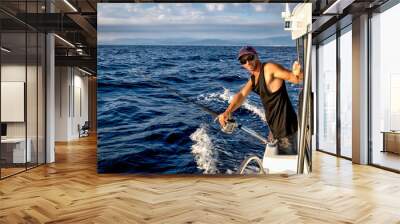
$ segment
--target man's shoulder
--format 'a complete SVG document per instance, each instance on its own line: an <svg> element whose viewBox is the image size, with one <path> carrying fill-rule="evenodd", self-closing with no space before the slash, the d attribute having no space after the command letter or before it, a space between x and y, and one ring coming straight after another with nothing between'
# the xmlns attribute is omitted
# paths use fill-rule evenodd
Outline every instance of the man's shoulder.
<svg viewBox="0 0 400 224"><path fill-rule="evenodd" d="M264 73L267 73L272 72L277 65L276 63L269 61L265 62L263 64Z"/></svg>
<svg viewBox="0 0 400 224"><path fill-rule="evenodd" d="M264 67L269 66L275 66L279 63L277 63L273 61L267 61L263 63Z"/></svg>

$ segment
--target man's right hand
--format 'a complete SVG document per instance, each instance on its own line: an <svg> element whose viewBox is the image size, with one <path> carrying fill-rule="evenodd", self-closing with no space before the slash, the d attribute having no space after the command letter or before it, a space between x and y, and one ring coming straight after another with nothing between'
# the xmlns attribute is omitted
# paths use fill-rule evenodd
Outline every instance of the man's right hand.
<svg viewBox="0 0 400 224"><path fill-rule="evenodd" d="M219 122L221 126L221 127L225 127L226 124L229 118L229 112L224 111L226 112L220 114L218 117Z"/></svg>

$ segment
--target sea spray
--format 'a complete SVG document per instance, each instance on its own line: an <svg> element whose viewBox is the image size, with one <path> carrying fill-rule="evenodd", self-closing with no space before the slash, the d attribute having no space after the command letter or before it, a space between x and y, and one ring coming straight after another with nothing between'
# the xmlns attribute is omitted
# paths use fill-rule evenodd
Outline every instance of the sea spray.
<svg viewBox="0 0 400 224"><path fill-rule="evenodd" d="M242 105L244 108L250 111L255 114L261 119L265 122L266 121L265 116L263 110L254 105L249 103L248 100L245 100L245 101ZM220 98L230 103L234 96L234 94L228 89L224 88L224 92L218 96Z"/></svg>
<svg viewBox="0 0 400 224"><path fill-rule="evenodd" d="M192 148L192 153L195 157L195 160L199 169L202 169L204 174L213 174L218 172L217 168L216 167L217 158L217 154L215 150L214 149L211 139L207 133L207 130L206 125L202 124L195 132L190 135L191 140L195 143L191 148Z"/></svg>
<svg viewBox="0 0 400 224"><path fill-rule="evenodd" d="M223 101L227 101L229 104L233 98L234 95L229 89L225 88L224 89L223 93L212 93L204 95L200 95L199 99L202 100L204 100L208 102L218 99ZM249 102L247 99L242 105L243 108L251 112L259 117L262 121L266 122L265 115L263 109L258 107L257 106L250 103Z"/></svg>

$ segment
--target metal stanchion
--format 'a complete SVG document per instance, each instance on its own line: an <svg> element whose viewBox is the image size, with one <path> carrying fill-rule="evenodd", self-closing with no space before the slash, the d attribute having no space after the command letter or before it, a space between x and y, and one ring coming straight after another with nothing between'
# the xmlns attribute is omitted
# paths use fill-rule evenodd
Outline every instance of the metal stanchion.
<svg viewBox="0 0 400 224"><path fill-rule="evenodd" d="M297 174L303 174L304 172L304 162L306 142L306 121L307 109L309 100L310 82L310 73L311 65L310 67L311 55L312 35L310 27L308 27L307 42L306 51L305 64L305 68L306 66L304 77L303 96L303 100L301 109L302 111L301 115L300 134L300 139L298 153Z"/></svg>

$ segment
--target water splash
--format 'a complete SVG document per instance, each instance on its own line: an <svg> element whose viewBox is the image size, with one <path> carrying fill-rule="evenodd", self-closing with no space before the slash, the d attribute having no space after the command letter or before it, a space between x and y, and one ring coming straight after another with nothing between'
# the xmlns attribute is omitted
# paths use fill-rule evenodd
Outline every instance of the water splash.
<svg viewBox="0 0 400 224"><path fill-rule="evenodd" d="M198 168L203 170L204 175L205 174L213 174L218 172L217 168L216 167L217 158L217 154L215 150L214 149L211 139L207 133L206 127L203 123L195 132L190 135L191 140L196 143L191 147L192 149L192 154L194 154L196 163Z"/></svg>
<svg viewBox="0 0 400 224"><path fill-rule="evenodd" d="M204 95L200 95L200 99L204 100L208 102L212 101L216 99L219 99L223 101L228 101L226 102L230 103L234 96L234 92L233 94L229 89L225 88L224 89L223 93L212 93ZM242 105L242 107L256 115L263 121L266 122L264 111L262 108L257 107L257 106L250 103L249 102L247 99Z"/></svg>
<svg viewBox="0 0 400 224"><path fill-rule="evenodd" d="M226 172L226 174L235 174L234 171L230 170L232 169L227 169Z"/></svg>
<svg viewBox="0 0 400 224"><path fill-rule="evenodd" d="M265 122L267 122L266 121L263 109L260 108L255 105L251 104L248 100L245 100L245 101L242 105L244 108L250 111L255 114L261 119ZM234 94L228 89L224 88L224 92L218 96L222 99L229 102L230 103L234 96Z"/></svg>

